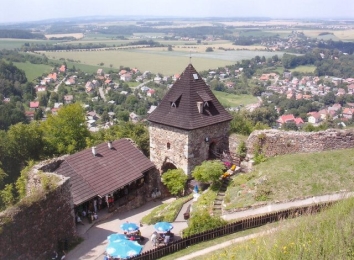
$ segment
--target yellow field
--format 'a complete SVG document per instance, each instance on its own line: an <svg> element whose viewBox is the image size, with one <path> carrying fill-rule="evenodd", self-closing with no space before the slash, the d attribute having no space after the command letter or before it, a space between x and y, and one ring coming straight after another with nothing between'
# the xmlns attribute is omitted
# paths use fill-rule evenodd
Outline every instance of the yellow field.
<svg viewBox="0 0 354 260"><path fill-rule="evenodd" d="M67 34L46 34L45 36L47 39L52 38L70 37L73 37L77 39L80 39L84 37L83 33L69 33Z"/></svg>
<svg viewBox="0 0 354 260"><path fill-rule="evenodd" d="M306 36L311 37L318 37L320 33L325 32L333 33L335 36L341 40L353 40L354 38L354 30L330 30L324 29L322 30L302 30L302 31Z"/></svg>

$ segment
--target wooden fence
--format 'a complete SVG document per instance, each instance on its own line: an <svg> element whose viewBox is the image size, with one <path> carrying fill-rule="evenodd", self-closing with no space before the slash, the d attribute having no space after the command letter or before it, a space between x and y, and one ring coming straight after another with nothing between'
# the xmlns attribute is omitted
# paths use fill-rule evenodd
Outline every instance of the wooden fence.
<svg viewBox="0 0 354 260"><path fill-rule="evenodd" d="M173 253L186 248L192 245L234 233L245 230L258 227L264 225L268 223L276 222L280 220L294 218L304 215L309 215L316 214L336 202L328 202L319 204L288 209L286 210L270 213L264 215L258 216L242 219L233 223L228 224L225 226L194 235L174 241L168 245L157 248L128 259L141 260L154 260Z"/></svg>

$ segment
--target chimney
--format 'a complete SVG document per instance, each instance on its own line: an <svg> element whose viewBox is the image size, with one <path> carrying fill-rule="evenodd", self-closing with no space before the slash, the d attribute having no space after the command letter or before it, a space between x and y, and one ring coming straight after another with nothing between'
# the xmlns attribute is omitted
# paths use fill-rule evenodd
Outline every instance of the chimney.
<svg viewBox="0 0 354 260"><path fill-rule="evenodd" d="M199 113L202 114L203 112L203 102L197 102L197 105Z"/></svg>
<svg viewBox="0 0 354 260"><path fill-rule="evenodd" d="M92 149L92 153L95 157L97 153L96 152L96 147L93 146Z"/></svg>
<svg viewBox="0 0 354 260"><path fill-rule="evenodd" d="M106 144L108 144L108 148L110 149L114 148L112 146L112 142L110 141Z"/></svg>

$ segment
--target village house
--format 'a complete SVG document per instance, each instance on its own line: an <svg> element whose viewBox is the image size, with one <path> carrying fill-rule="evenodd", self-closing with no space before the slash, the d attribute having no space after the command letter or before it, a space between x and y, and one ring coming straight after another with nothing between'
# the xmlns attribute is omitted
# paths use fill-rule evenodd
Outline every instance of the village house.
<svg viewBox="0 0 354 260"><path fill-rule="evenodd" d="M131 122L135 123L139 122L140 117L136 114L133 112L132 111L129 115L129 118Z"/></svg>
<svg viewBox="0 0 354 260"><path fill-rule="evenodd" d="M66 71L66 66L64 64L60 66L62 67L59 68L59 72L61 73L65 73Z"/></svg>
<svg viewBox="0 0 354 260"><path fill-rule="evenodd" d="M30 107L31 109L35 109L39 108L39 101L31 101L30 103Z"/></svg>
<svg viewBox="0 0 354 260"><path fill-rule="evenodd" d="M65 81L65 85L74 85L76 82L75 77L70 77Z"/></svg>
<svg viewBox="0 0 354 260"><path fill-rule="evenodd" d="M278 127L280 128L281 127L285 124L292 123L296 124L298 127L305 123L303 121L300 117L296 118L295 118L293 114L286 114L288 115L284 115L280 116L276 122L278 123Z"/></svg>
<svg viewBox="0 0 354 260"><path fill-rule="evenodd" d="M308 122L312 124L319 124L317 123L321 122L322 118L320 113L318 112L309 112L308 115Z"/></svg>
<svg viewBox="0 0 354 260"><path fill-rule="evenodd" d="M43 92L47 91L47 86L36 85L35 87L35 91L38 92Z"/></svg>
<svg viewBox="0 0 354 260"><path fill-rule="evenodd" d="M344 118L351 119L353 118L354 109L350 108L344 108L342 114Z"/></svg>
<svg viewBox="0 0 354 260"><path fill-rule="evenodd" d="M33 111L25 111L25 115L28 121L33 121L34 119L35 112Z"/></svg>
<svg viewBox="0 0 354 260"><path fill-rule="evenodd" d="M153 89L149 89L147 92L147 96L152 97L155 93L156 91Z"/></svg>
<svg viewBox="0 0 354 260"><path fill-rule="evenodd" d="M94 88L95 90L95 85L90 81L88 81L85 86L85 89L86 93L90 93L93 92Z"/></svg>
<svg viewBox="0 0 354 260"><path fill-rule="evenodd" d="M64 102L65 104L69 104L73 103L74 98L73 95L64 95Z"/></svg>
<svg viewBox="0 0 354 260"><path fill-rule="evenodd" d="M98 69L96 75L99 76L103 76L104 74L104 73L103 69Z"/></svg>
<svg viewBox="0 0 354 260"><path fill-rule="evenodd" d="M121 80L127 82L131 81L132 79L132 75L129 73L124 73L126 74L122 74L120 77Z"/></svg>

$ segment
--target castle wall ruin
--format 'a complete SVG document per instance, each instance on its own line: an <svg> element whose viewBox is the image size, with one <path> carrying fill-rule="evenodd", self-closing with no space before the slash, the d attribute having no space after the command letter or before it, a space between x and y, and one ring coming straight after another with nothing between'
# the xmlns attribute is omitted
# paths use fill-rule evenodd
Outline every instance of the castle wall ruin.
<svg viewBox="0 0 354 260"><path fill-rule="evenodd" d="M248 153L251 158L257 151L257 150L267 157L269 157L286 154L318 152L332 150L354 148L354 131L350 130L328 129L328 130L317 132L298 132L292 131L270 130L259 130L252 132L252 133L247 140L246 144Z"/></svg>

